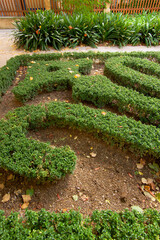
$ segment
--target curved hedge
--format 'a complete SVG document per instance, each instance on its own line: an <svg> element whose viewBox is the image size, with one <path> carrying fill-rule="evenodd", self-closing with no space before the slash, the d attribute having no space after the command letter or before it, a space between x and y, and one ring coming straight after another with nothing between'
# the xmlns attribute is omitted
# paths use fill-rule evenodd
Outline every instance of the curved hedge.
<svg viewBox="0 0 160 240"><path fill-rule="evenodd" d="M52 240L56 239L67 240L100 240L105 239L124 240L128 239L135 240L158 240L160 236L160 214L158 211L151 209L144 210L139 211L135 210L130 211L126 209L122 212L117 213L110 210L100 211L94 211L91 216L85 217L78 212L73 211L62 213L50 213L43 209L42 208L39 212L35 212L27 210L24 217L20 217L18 213L12 213L6 218L1 210L0 213L0 239L11 240L15 239L24 240L46 240L44 239Z"/></svg>
<svg viewBox="0 0 160 240"><path fill-rule="evenodd" d="M14 57L7 61L7 65L6 65L0 69L0 97L3 95L12 83L16 74L16 72L20 66L25 66L30 63L28 62L35 61L42 61L61 60L65 59L72 60L82 58L97 59L100 61L104 62L106 60L111 58L112 57L125 56L129 56L143 58L147 58L156 59L156 61L160 63L160 53L158 52L141 52L121 53L113 53L107 52L103 53L99 52L95 53L95 52L90 51L88 52L74 52L76 53L70 52L59 53L43 54L37 54L29 55L27 54Z"/></svg>
<svg viewBox="0 0 160 240"><path fill-rule="evenodd" d="M95 109L85 106L81 104L73 104L62 102L51 102L42 107L41 105L33 106L27 106L15 109L14 111L7 114L8 121L13 123L15 127L19 123L25 126L25 132L28 128L33 129L41 127L46 127L54 125L59 127L63 127L68 126L92 133L104 139L108 143L112 143L117 144L121 147L130 147L133 151L137 151L143 155L148 154L152 155L158 158L160 155L160 129L155 127L155 126L143 124L139 121L134 120L125 116L117 116L116 114L100 109ZM1 160L5 163L5 158ZM3 142L4 146L5 146L5 141ZM7 132L8 125L6 130Z"/></svg>
<svg viewBox="0 0 160 240"><path fill-rule="evenodd" d="M30 115L34 118L34 123L37 127L39 123L42 126L45 119L45 111L43 107L41 107L33 110L35 110L34 114L32 111L32 107L28 113L23 107L20 111L24 118L19 118L17 122L15 117L14 117L6 121L5 119L0 120L0 167L10 170L20 175L25 176L29 178L34 178L40 181L50 180L50 181L59 179L69 173L72 173L74 169L76 161L76 156L74 152L68 147L54 148L47 143L40 142L33 139L26 138L27 130L31 129L33 124L29 121Z"/></svg>
<svg viewBox="0 0 160 240"><path fill-rule="evenodd" d="M160 68L158 63L151 62L145 59L141 59L132 57L113 57L105 62L105 69L104 74L119 84L127 87L132 88L146 95L149 95L155 97L160 98ZM142 71L144 73L142 73L138 71ZM151 75L155 75L156 76L151 76ZM145 75L148 74L150 75Z"/></svg>

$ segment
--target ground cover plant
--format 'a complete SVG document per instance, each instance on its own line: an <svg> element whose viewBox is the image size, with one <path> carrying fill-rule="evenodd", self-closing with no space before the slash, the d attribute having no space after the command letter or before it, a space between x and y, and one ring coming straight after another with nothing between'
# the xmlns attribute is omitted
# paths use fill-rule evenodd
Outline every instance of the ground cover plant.
<svg viewBox="0 0 160 240"><path fill-rule="evenodd" d="M147 13L132 15L124 15L121 13L112 13L108 14L102 13L85 13L69 15L65 14L56 15L53 11L37 11L36 14L31 12L24 18L14 24L16 28L14 32L15 43L19 47L23 47L27 50L31 50L40 49L45 50L50 46L58 50L64 47L69 47L73 48L81 44L88 45L95 48L97 43L108 43L120 46L124 46L128 44L136 45L140 44L144 44L148 46L154 45L158 45L160 40L160 13Z"/></svg>
<svg viewBox="0 0 160 240"><path fill-rule="evenodd" d="M0 166L20 175L40 181L55 180L65 177L67 184L67 174L73 172L76 164L76 154L78 157L78 151L75 152L68 147L58 148L49 143L44 143L42 138L40 142L28 135L30 131L34 133L47 130L51 127L66 129L71 132L76 129L82 133L87 132L101 139L107 144L116 146L125 150L136 153L140 156L149 156L153 159L160 159L160 136L159 123L160 115L158 110L160 105L158 95L153 94L158 90L160 54L151 52L145 53L114 53L90 53L65 53L37 55L30 56L26 55L16 57L8 61L7 65L0 70L0 84L2 103L5 92L11 84L17 70L20 66L24 66L27 71L23 80L17 82L12 91L20 104L26 105L8 112L4 119L0 119L0 144L1 148L0 159ZM69 212L61 206L62 213L50 213L44 209L39 212L27 211L22 218L17 213L13 213L6 218L1 211L1 225L0 238L11 239L15 238L24 239L68 239L159 239L160 215L158 211L149 209L144 211L136 206L132 211L127 210L117 213L109 210L93 212L90 216L84 217L78 212L73 211ZM143 77L143 82L147 81L150 86L144 94L140 92L141 86L134 91L130 85L121 86L121 78L116 82L110 67L111 74L107 74L107 68L112 60L118 66L128 68L133 71L132 76ZM58 92L62 93L67 90L72 91L73 102L50 101L47 103L32 105L32 100L43 93ZM104 64L104 73L108 76L94 75L88 75L97 59ZM89 204L87 193L79 192L73 195L74 204L78 203L78 198L82 198L84 203ZM118 111L132 113L132 117L121 115ZM111 110L116 106L116 113L110 112L106 109L109 104ZM159 169L155 163L151 166L158 175ZM155 200L159 195L155 191L147 190L153 194ZM122 194L120 202L126 202L125 198ZM56 192L57 199L61 202L61 196ZM100 167L96 168L94 175L98 178L96 174ZM153 85L152 79L156 79L157 84ZM90 166L94 159L88 159ZM131 164L126 157L126 165ZM122 58L125 62L124 66L121 62ZM118 170L113 174L118 176ZM127 170L129 176L134 177ZM50 194L46 186L49 198ZM8 203L3 200L3 204ZM143 194L146 191L142 189ZM150 76L150 80L146 76Z"/></svg>

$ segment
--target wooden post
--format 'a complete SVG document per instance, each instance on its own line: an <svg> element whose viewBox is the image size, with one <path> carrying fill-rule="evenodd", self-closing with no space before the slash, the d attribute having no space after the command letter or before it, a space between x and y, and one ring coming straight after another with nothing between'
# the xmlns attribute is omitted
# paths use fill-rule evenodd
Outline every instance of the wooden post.
<svg viewBox="0 0 160 240"><path fill-rule="evenodd" d="M109 13L110 11L110 2L106 2L106 6L104 10L104 13Z"/></svg>
<svg viewBox="0 0 160 240"><path fill-rule="evenodd" d="M45 8L46 10L50 10L51 9L51 5L50 0L45 0Z"/></svg>

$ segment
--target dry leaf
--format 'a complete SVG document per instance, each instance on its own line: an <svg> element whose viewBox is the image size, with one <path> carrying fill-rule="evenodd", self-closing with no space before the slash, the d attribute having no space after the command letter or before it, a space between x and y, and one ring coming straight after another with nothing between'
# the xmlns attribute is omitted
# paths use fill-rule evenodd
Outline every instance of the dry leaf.
<svg viewBox="0 0 160 240"><path fill-rule="evenodd" d="M4 203L9 201L10 199L10 193L6 194L5 194L2 199L3 204Z"/></svg>
<svg viewBox="0 0 160 240"><path fill-rule="evenodd" d="M3 190L4 188L4 184L2 182L0 185L0 190Z"/></svg>
<svg viewBox="0 0 160 240"><path fill-rule="evenodd" d="M95 158L97 155L96 153L92 152L90 154L91 157Z"/></svg>
<svg viewBox="0 0 160 240"><path fill-rule="evenodd" d="M99 170L101 168L99 167L94 169L96 170L95 171Z"/></svg>
<svg viewBox="0 0 160 240"><path fill-rule="evenodd" d="M144 190L148 192L150 192L150 186L146 185L148 186L144 186Z"/></svg>
<svg viewBox="0 0 160 240"><path fill-rule="evenodd" d="M29 203L27 202L31 201L31 196L29 195L22 195L23 201L25 203Z"/></svg>
<svg viewBox="0 0 160 240"><path fill-rule="evenodd" d="M143 169L144 165L139 163L136 164L138 169Z"/></svg>
<svg viewBox="0 0 160 240"><path fill-rule="evenodd" d="M22 210L26 209L28 207L29 203L28 201L28 203L24 203L21 207Z"/></svg>
<svg viewBox="0 0 160 240"><path fill-rule="evenodd" d="M73 195L72 197L74 201L78 201L78 195Z"/></svg>
<svg viewBox="0 0 160 240"><path fill-rule="evenodd" d="M141 178L142 183L144 184L148 184L148 183L147 179L143 178Z"/></svg>
<svg viewBox="0 0 160 240"><path fill-rule="evenodd" d="M20 189L16 190L14 192L17 196L21 194L22 190Z"/></svg>
<svg viewBox="0 0 160 240"><path fill-rule="evenodd" d="M81 198L85 203L86 200L87 202L89 198L85 195L82 195Z"/></svg>
<svg viewBox="0 0 160 240"><path fill-rule="evenodd" d="M145 163L146 163L144 159L141 158L140 160L140 164L145 165Z"/></svg>
<svg viewBox="0 0 160 240"><path fill-rule="evenodd" d="M14 174L9 174L11 175L7 176L7 181L12 180L14 176L12 175Z"/></svg>

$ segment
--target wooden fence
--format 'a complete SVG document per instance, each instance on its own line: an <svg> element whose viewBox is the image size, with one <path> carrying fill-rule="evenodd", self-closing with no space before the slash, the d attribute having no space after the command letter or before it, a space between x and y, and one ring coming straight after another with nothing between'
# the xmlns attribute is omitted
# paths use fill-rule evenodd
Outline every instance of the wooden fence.
<svg viewBox="0 0 160 240"><path fill-rule="evenodd" d="M160 11L160 0L113 0L111 1L110 10L113 12L120 12L132 14L133 13L141 13L143 11L149 11L151 12L156 11Z"/></svg>
<svg viewBox="0 0 160 240"><path fill-rule="evenodd" d="M32 11L36 12L37 9L45 10L46 9L51 9L55 11L53 12L60 13L61 11L73 13L72 12L73 8L73 6L71 6L70 10L65 10L61 0L0 0L0 16L23 16L30 11ZM111 2L107 11L117 12L130 13L130 14L135 13L139 13L143 11L143 10L147 10L151 12L154 11L160 11L160 0L111 0ZM95 7L94 11L98 12L102 12L104 9L97 8Z"/></svg>

